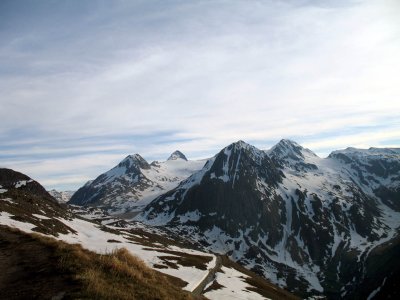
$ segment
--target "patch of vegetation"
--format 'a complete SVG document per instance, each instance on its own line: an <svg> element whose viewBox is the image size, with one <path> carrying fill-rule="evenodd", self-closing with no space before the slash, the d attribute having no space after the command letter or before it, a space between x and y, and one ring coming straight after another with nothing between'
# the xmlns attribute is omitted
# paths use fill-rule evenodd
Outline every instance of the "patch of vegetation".
<svg viewBox="0 0 400 300"><path fill-rule="evenodd" d="M175 246L190 249L198 249L199 247L194 242L189 239L186 239L178 235L171 231L165 231L165 228L157 228L159 232L152 232L139 228L131 228L127 230L122 231L128 233L132 236L126 238L145 246L149 247L158 248L162 249L169 246ZM111 226L116 223L114 223L108 225Z"/></svg>
<svg viewBox="0 0 400 300"><path fill-rule="evenodd" d="M106 241L109 243L120 243L122 242L114 239L110 239Z"/></svg>
<svg viewBox="0 0 400 300"><path fill-rule="evenodd" d="M33 230L44 234L56 236L60 234L77 233L73 229L56 219L57 218L71 219L72 215L64 208L54 201L22 191L23 190L14 189L2 194L6 199L10 199L10 201L5 201L4 199L0 199L0 211L4 211L12 215L12 219L22 222L30 223L36 226ZM40 218L34 215L44 216L44 218Z"/></svg>
<svg viewBox="0 0 400 300"><path fill-rule="evenodd" d="M68 292L63 294L65 299L183 299L197 299L188 292L181 290L181 287L187 284L180 279L165 275L147 267L139 258L133 256L125 249L116 250L108 254L102 255L83 249L80 245L76 244L72 245L36 234L27 234L2 226L0 229L7 234L15 235L19 238L18 242L20 245L22 241L29 240L32 248L33 244L41 254L51 256L51 261L41 261L40 263L43 269L48 265L57 270L52 271L55 277L67 276L68 282L74 282L75 288L73 292ZM31 256L33 261L38 255L36 254ZM24 285L24 280L19 283ZM28 260L29 256L23 259ZM27 287L34 289L34 286ZM36 297L32 293L31 297ZM40 297L40 293L36 296Z"/></svg>
<svg viewBox="0 0 400 300"><path fill-rule="evenodd" d="M161 252L173 255L174 256L159 256L160 259L167 263L168 262L175 261L177 265L178 264L182 266L189 267L195 267L198 269L203 270L207 270L207 264L213 259L211 256L197 255L181 252L171 250L163 249L143 248L144 250L155 251Z"/></svg>
<svg viewBox="0 0 400 300"><path fill-rule="evenodd" d="M226 287L222 285L217 282L217 280L214 280L212 284L206 289L204 290L204 294L208 292L213 290L217 290Z"/></svg>

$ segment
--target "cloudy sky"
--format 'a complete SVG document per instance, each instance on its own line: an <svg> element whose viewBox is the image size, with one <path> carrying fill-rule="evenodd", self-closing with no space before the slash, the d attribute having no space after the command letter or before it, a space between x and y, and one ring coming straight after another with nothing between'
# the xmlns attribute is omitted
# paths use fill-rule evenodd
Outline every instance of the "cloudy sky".
<svg viewBox="0 0 400 300"><path fill-rule="evenodd" d="M324 157L333 150L349 147L400 147L400 1L283 0L175 1L113 1L81 0L59 1L1 0L0 9L0 166L12 168L25 173L44 184L46 188L76 189L86 181L109 169L129 154L139 153L148 160L164 160L172 151L179 149L192 159L211 156L230 143L240 139L266 150L283 138L290 138Z"/></svg>

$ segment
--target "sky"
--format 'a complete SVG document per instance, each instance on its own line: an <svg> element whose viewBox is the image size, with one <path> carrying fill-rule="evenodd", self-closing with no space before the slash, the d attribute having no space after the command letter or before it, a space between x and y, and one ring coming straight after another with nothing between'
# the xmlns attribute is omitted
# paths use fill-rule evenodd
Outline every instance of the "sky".
<svg viewBox="0 0 400 300"><path fill-rule="evenodd" d="M1 0L0 8L0 167L7 167L25 173L41 183L48 189L73 190L111 168L129 154L140 153L147 161L164 160L177 148L190 159L211 157L224 147L238 140L243 140L261 149L268 149L283 138L291 139L325 158L331 151L348 147L400 147L400 0L365 1L319 0L245 0L198 1L160 0L104 1L96 0Z"/></svg>

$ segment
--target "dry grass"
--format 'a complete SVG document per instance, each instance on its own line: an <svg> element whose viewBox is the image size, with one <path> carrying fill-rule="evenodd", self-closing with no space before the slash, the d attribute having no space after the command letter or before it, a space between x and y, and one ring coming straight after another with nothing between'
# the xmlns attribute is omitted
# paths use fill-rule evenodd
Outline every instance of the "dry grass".
<svg viewBox="0 0 400 300"><path fill-rule="evenodd" d="M11 198L10 202L0 200L0 211L4 211L12 215L11 218L18 221L32 224L36 226L33 230L39 232L49 235L57 236L61 233L62 234L74 233L75 231L60 221L55 218L71 219L72 215L62 206L50 199L32 194L18 189L14 189L0 195L0 198ZM50 219L41 219L34 216L34 214L42 215L47 217Z"/></svg>
<svg viewBox="0 0 400 300"><path fill-rule="evenodd" d="M158 256L164 263L172 268L178 269L179 267L178 265L189 267L195 267L201 270L207 270L207 264L212 260L212 256L198 255L192 254L176 251L164 249L156 248L143 248L144 250L155 251L171 254L169 257L168 255L162 256Z"/></svg>
<svg viewBox="0 0 400 300"><path fill-rule="evenodd" d="M210 291L216 290L226 287L222 285L217 282L217 280L214 280L212 284L206 289L205 288L204 293L206 293Z"/></svg>
<svg viewBox="0 0 400 300"><path fill-rule="evenodd" d="M86 299L192 299L196 298L189 293L184 291L178 286L174 284L176 280L172 280L167 276L148 267L138 258L132 255L124 248L116 250L111 253L103 255L97 254L84 249L78 244L72 245L39 235L33 233L32 237L38 241L51 249L57 259L60 273L64 273L73 274L74 279L81 284L82 288L77 298Z"/></svg>

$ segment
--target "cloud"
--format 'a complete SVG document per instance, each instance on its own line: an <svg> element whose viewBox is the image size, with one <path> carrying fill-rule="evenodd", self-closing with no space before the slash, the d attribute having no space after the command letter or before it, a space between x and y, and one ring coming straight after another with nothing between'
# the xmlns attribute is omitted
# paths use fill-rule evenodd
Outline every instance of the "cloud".
<svg viewBox="0 0 400 300"><path fill-rule="evenodd" d="M242 139L266 148L284 137L292 138L324 155L338 147L345 147L348 142L354 145L385 146L384 140L395 139L399 131L400 107L398 81L400 77L400 26L398 18L399 7L395 1L254 1L216 2L202 1L181 2L116 1L112 6L102 1L67 2L59 4L45 1L36 7L16 1L3 7L0 54L0 87L2 91L0 117L2 124L0 131L0 164L23 169L54 186L59 182L81 181L104 170L104 161L110 167L127 154L138 152L148 159L163 159L177 148L196 158L210 156L231 142ZM54 177L61 168L67 168L63 177ZM98 153L108 156L103 162L98 160Z"/></svg>

